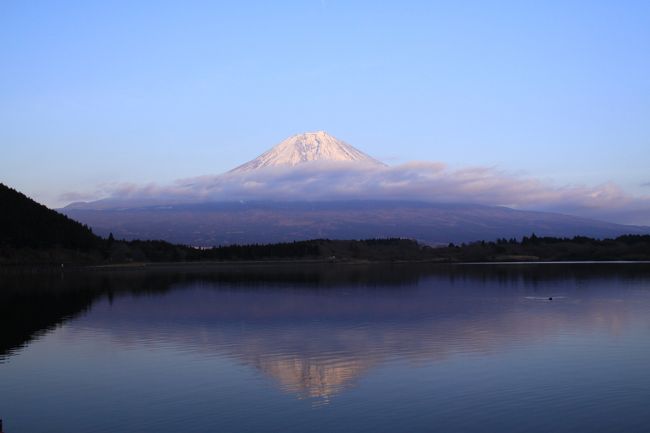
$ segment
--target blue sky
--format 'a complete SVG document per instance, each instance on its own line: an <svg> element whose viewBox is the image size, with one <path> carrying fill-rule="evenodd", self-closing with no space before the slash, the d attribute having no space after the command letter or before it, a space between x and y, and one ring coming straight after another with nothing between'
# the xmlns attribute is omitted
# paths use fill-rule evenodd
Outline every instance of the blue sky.
<svg viewBox="0 0 650 433"><path fill-rule="evenodd" d="M53 207L65 204L62 193L91 191L106 183L167 183L179 178L222 172L253 158L292 133L323 129L391 165L413 161L443 161L453 167L484 166L537 178L554 185L596 185L613 181L631 195L648 195L650 189L650 149L650 1L379 2L317 1L287 2L69 2L5 1L0 4L0 180Z"/></svg>

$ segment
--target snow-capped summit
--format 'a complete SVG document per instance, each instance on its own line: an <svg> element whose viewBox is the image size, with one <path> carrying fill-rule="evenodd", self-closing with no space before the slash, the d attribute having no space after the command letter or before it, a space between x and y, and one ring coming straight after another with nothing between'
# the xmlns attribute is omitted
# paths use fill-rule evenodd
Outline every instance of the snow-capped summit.
<svg viewBox="0 0 650 433"><path fill-rule="evenodd" d="M307 132L289 137L268 151L256 158L230 171L239 172L274 166L292 166L311 161L346 161L383 166L384 164L360 151L352 146L330 135L324 131Z"/></svg>

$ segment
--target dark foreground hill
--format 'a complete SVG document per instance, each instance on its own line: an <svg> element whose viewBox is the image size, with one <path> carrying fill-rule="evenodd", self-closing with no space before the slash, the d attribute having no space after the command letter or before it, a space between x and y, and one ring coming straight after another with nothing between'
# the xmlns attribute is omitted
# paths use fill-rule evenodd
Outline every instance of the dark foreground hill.
<svg viewBox="0 0 650 433"><path fill-rule="evenodd" d="M0 183L0 262L49 262L55 258L59 261L90 262L99 260L98 251L102 249L104 243L103 239L95 235L89 227L40 204L21 193Z"/></svg>
<svg viewBox="0 0 650 433"><path fill-rule="evenodd" d="M89 227L46 207L17 191L0 183L0 264L98 264L135 261L172 261L185 260L188 252L195 251L187 247L171 245L165 242L145 241L122 242L113 240L112 236L105 238L95 235Z"/></svg>
<svg viewBox="0 0 650 433"><path fill-rule="evenodd" d="M53 248L57 247L89 250L97 247L101 239L93 234L91 229L87 226L71 219L38 203L21 193L0 183L0 245L37 248Z"/></svg>

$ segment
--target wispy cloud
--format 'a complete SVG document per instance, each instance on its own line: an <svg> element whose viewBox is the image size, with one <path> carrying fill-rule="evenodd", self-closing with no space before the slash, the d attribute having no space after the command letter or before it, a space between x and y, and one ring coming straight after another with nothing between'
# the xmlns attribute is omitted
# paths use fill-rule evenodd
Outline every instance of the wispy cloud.
<svg viewBox="0 0 650 433"><path fill-rule="evenodd" d="M611 182L595 186L575 185L555 186L531 177L510 173L491 167L473 167L454 170L442 163L430 162L411 162L391 167L359 167L344 163L311 163L289 168L274 167L244 172L184 179L167 186L123 184L114 187L109 194L110 201L122 201L132 203L181 203L207 201L298 200L386 199L502 205L521 209L555 211L625 223L650 224L650 196L633 197Z"/></svg>

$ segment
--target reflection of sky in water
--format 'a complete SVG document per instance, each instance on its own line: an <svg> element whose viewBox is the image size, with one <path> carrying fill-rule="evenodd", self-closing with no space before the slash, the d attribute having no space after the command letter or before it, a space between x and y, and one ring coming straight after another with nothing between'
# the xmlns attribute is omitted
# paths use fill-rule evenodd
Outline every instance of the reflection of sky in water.
<svg viewBox="0 0 650 433"><path fill-rule="evenodd" d="M618 334L629 319L628 305L617 298L584 296L577 293L546 302L544 297L523 296L519 293L478 293L469 289L449 296L435 287L424 284L420 290L394 293L353 289L314 293L302 291L215 291L208 288L179 290L162 297L120 298L112 305L105 301L95 305L92 313L69 327L69 334L72 340L84 335L91 337L97 332L104 333L111 344L121 348L163 345L212 356L225 356L254 367L277 380L285 390L309 397L328 397L350 384L360 375L381 361L402 358L415 363L433 361L457 354L483 354L570 337L575 333L596 332L611 335Z"/></svg>
<svg viewBox="0 0 650 433"><path fill-rule="evenodd" d="M650 356L650 293L648 279L587 279L571 278L532 282L430 277L399 287L372 287L340 284L329 288L282 286L248 288L206 283L179 284L176 290L161 294L118 294L110 301L104 297L86 314L59 327L9 358L0 368L3 389L14 398L0 406L2 412L32 428L40 424L27 421L35 407L44 408L42 416L53 425L74 425L77 431L119 431L128 422L158 431L333 431L336 418L352 431L430 431L433 422L443 429L541 431L573 431L577 427L603 431L617 426L631 432L648 420L642 402L650 399L650 380L645 372Z"/></svg>

